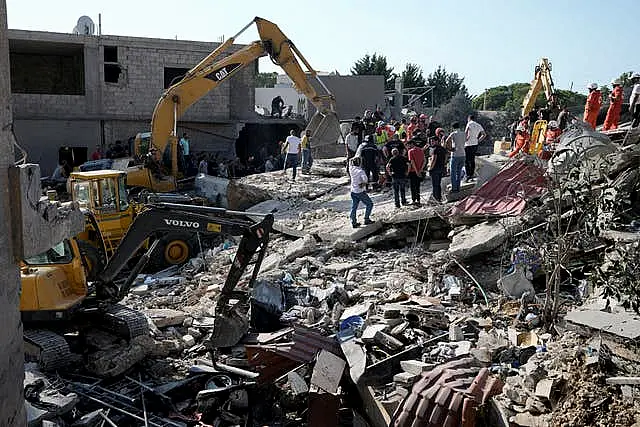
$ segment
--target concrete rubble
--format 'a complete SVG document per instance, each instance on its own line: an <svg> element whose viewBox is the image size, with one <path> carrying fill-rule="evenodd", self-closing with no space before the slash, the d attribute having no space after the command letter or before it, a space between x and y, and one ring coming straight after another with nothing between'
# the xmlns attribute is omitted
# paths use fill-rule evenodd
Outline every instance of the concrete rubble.
<svg viewBox="0 0 640 427"><path fill-rule="evenodd" d="M518 238L532 229L545 233L544 195L519 216L461 222L447 216L451 203L394 209L389 191L373 192L375 225L352 230L347 219L348 197L343 165L336 158L319 164L293 184L278 172L249 176L239 181L245 194L254 194L248 213L274 213L276 224L253 290L243 288L248 272L237 286L249 295L248 333L234 346L213 349L209 342L218 309L215 305L236 252L239 239L232 237L180 268L154 274L141 274L123 304L146 313L152 334L126 343L94 332L91 339L94 351L85 353L86 367L57 374L58 390L76 410L44 408L42 399L28 399L33 420L50 420L62 426L78 425L84 417L110 421L118 426L139 425L147 417L152 425L190 426L227 425L398 426L427 425L578 426L633 425L640 422L640 402L635 398L640 384L639 355L629 343L637 342L639 331L631 314L623 325L616 323L622 310L605 312L591 301L578 272L588 267L566 265L577 277L563 283L561 315L551 328L543 328L545 289L540 255Z"/></svg>

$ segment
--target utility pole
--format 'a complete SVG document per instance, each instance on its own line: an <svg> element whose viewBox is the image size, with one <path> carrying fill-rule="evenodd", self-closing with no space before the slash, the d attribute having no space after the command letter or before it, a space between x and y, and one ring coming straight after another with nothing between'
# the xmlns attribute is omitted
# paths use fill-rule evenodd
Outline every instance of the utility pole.
<svg viewBox="0 0 640 427"><path fill-rule="evenodd" d="M483 107L483 111L486 111L487 92L487 90L486 88L484 92Z"/></svg>
<svg viewBox="0 0 640 427"><path fill-rule="evenodd" d="M14 157L12 123L9 53L6 0L0 0L0 71L0 142L0 311L0 345L2 349L0 357L0 425L21 427L26 426L26 418L24 408L23 388L24 368L23 335L19 309L20 281L19 270L13 255L12 232L21 232L21 230L12 231L11 208L9 189L9 168L14 166Z"/></svg>

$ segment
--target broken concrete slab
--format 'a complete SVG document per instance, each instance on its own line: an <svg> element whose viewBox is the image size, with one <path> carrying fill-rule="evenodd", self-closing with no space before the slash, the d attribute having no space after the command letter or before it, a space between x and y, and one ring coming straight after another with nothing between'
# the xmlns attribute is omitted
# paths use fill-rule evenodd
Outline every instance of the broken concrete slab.
<svg viewBox="0 0 640 427"><path fill-rule="evenodd" d="M9 168L9 180L10 188L8 192L10 197L13 233L12 232L14 258L20 260L43 253L65 239L73 237L85 229L85 218L76 202L62 203L56 201L52 202L47 198L41 196L40 177L40 166L36 164L23 164Z"/></svg>
<svg viewBox="0 0 640 427"><path fill-rule="evenodd" d="M404 372L407 372L416 375L420 375L424 372L427 372L435 368L437 365L433 363L426 363L419 360L404 360L400 361L400 365Z"/></svg>
<svg viewBox="0 0 640 427"><path fill-rule="evenodd" d="M322 349L318 355L316 361L312 374L311 380L311 384L329 393L333 394L337 393L339 384L346 365L345 361L332 353Z"/></svg>
<svg viewBox="0 0 640 427"><path fill-rule="evenodd" d="M148 309L143 311L154 323L158 328L163 328L171 326L181 326L186 318L187 314L181 311L170 309Z"/></svg>
<svg viewBox="0 0 640 427"><path fill-rule="evenodd" d="M592 309L576 309L568 313L565 317L568 327L573 329L576 327L580 333L580 327L585 327L591 330L600 331L618 336L624 338L634 340L640 338L640 321L636 315L626 312L609 313Z"/></svg>
<svg viewBox="0 0 640 427"><path fill-rule="evenodd" d="M29 427L38 427L42 425L42 421L44 420L48 413L47 411L37 408L29 402L25 400L24 404L27 418L27 423Z"/></svg>
<svg viewBox="0 0 640 427"><path fill-rule="evenodd" d="M515 218L504 218L494 222L485 222L468 228L454 235L450 246L448 252L452 256L458 259L465 259L494 250L506 242L507 237L513 229L517 227L519 223Z"/></svg>
<svg viewBox="0 0 640 427"><path fill-rule="evenodd" d="M281 263L288 263L294 260L302 257L314 252L317 248L317 243L315 239L312 235L308 234L303 237L293 242L288 246L282 259Z"/></svg>
<svg viewBox="0 0 640 427"><path fill-rule="evenodd" d="M610 377L606 379L606 383L608 384L617 385L640 385L640 377Z"/></svg>
<svg viewBox="0 0 640 427"><path fill-rule="evenodd" d="M402 373L395 374L393 378L393 382L402 386L407 387L411 387L416 381L419 377L419 375L407 372L400 372Z"/></svg>

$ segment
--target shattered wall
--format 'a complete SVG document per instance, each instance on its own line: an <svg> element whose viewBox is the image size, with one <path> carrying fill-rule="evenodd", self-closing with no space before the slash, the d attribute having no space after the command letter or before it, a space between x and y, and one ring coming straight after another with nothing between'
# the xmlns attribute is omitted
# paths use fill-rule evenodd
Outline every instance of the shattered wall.
<svg viewBox="0 0 640 427"><path fill-rule="evenodd" d="M11 204L8 203L9 197L8 169L14 163L11 129L3 125L0 129L0 179L0 247L4 250L0 252L0 307L0 346L2 350L0 358L0 425L20 427L26 425L22 387L24 375L23 364L22 327L19 310L19 271L12 258ZM7 27L6 4L5 0L0 0L0 69L9 70L9 50L7 36ZM10 99L9 72L0 74L0 120L4 123L11 123L12 117Z"/></svg>
<svg viewBox="0 0 640 427"><path fill-rule="evenodd" d="M13 95L16 135L19 143L28 152L30 161L40 163L43 176L51 175L57 164L58 150L61 146L86 147L90 155L100 143L104 148L118 139L125 141L136 133L149 131L152 112L166 85L167 70L190 69L217 47L218 43L116 36L91 36L10 29L11 48L15 53L36 51L40 55L76 55L78 63L82 66L83 86L81 94L62 94L52 89L46 94L41 90L35 91L21 83ZM226 157L234 157L234 143L243 121L253 118L255 97L254 89L257 65L249 65L194 104L182 118L183 131L190 133L193 149L221 153ZM229 51L237 50L242 46L234 45ZM28 77L29 69L19 69ZM15 81L24 83L26 77Z"/></svg>

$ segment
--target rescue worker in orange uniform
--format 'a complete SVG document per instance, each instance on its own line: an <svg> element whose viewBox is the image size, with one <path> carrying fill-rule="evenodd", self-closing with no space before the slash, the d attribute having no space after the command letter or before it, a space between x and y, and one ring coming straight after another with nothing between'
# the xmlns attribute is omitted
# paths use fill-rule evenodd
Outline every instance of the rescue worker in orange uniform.
<svg viewBox="0 0 640 427"><path fill-rule="evenodd" d="M508 154L508 157L512 158L518 154L521 150L524 153L529 153L530 135L524 126L521 124L517 126L516 133L516 137L515 146L513 150Z"/></svg>
<svg viewBox="0 0 640 427"><path fill-rule="evenodd" d="M545 135L545 141L542 150L538 153L538 157L544 160L547 160L551 158L556 149L556 147L560 139L562 132L557 121L553 120L549 121Z"/></svg>
<svg viewBox="0 0 640 427"><path fill-rule="evenodd" d="M621 84L617 79L611 82L613 89L609 96L610 100L610 104L607 113L603 128L603 130L612 130L617 129L620 118L622 108L623 100L623 90Z"/></svg>
<svg viewBox="0 0 640 427"><path fill-rule="evenodd" d="M602 103L602 98L601 93L596 83L592 83L588 86L589 92L585 106L583 120L591 125L591 126L595 131L597 117L601 107Z"/></svg>

